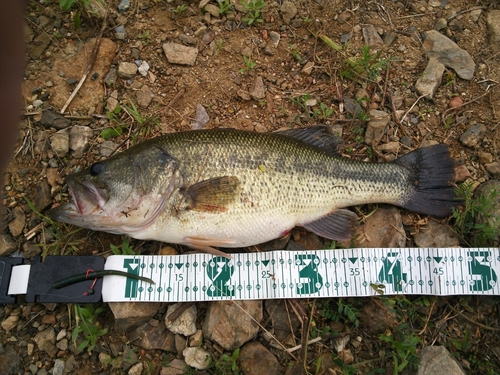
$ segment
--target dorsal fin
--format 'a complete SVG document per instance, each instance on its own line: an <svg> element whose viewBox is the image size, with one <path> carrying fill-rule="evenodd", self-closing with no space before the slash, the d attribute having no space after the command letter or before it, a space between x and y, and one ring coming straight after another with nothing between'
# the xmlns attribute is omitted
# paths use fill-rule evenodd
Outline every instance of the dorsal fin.
<svg viewBox="0 0 500 375"><path fill-rule="evenodd" d="M297 129L290 129L272 133L286 136L308 144L317 148L331 155L337 155L339 151L339 147L342 143L342 140L337 137L333 134L328 126L321 125L312 127Z"/></svg>

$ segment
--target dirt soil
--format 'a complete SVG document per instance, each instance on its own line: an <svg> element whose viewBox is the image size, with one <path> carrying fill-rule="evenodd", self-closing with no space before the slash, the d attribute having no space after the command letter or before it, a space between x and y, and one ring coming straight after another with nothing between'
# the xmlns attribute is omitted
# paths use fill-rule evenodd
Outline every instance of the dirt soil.
<svg viewBox="0 0 500 375"><path fill-rule="evenodd" d="M113 142L110 146L124 150L141 141L161 134L191 129L197 105L202 104L210 119L204 128L228 127L260 132L322 124L332 127L343 139L343 156L369 161L390 161L409 150L435 142L448 144L452 157L468 168L464 178L477 184L493 178L484 165L500 160L500 96L497 84L500 80L499 55L493 51L489 42L485 19L487 10L500 8L498 2L465 0L451 1L293 1L299 11L292 21L285 24L280 2L270 2L262 9L261 18L248 27L242 20L246 14L236 10L218 17L207 15L196 2L132 1L130 9L119 15L117 1L107 1L110 12L105 20L74 5L69 11L61 10L57 1L29 2L26 14L28 49L24 89L25 105L20 138L14 159L5 177L7 223L20 216L15 210L20 207L25 215L20 232L12 234L12 228L4 228L4 233L14 235L17 249L24 250L40 243L43 254L110 254L110 243L119 246L123 241L122 237L64 227L64 242L53 238L23 198L33 200L43 182L49 182L50 205L68 199L64 176L104 158L103 145ZM362 338L359 345L348 343L354 360L339 357L331 345L310 346L306 361L309 373L393 373L393 354L397 345L379 339L381 334L393 334L397 341L420 349L427 345L443 344L470 374L499 374L500 364L499 307L497 297L406 297L353 298L336 301L310 301L306 304L319 332ZM439 18L447 19L449 25L441 30L474 58L476 69L472 80L460 79L452 69L445 71L442 83L433 99L420 98L414 85L426 67L428 59L422 48L421 32L434 29ZM80 80L89 63L96 38L100 38L102 47L93 64L86 82L64 114L72 123L92 128L89 146L79 157L70 152L61 156L49 146L38 148L40 140L51 139L58 129L40 124L42 108L59 112L76 85L67 79ZM3 345L16 340L30 341L29 335L37 332L40 318L33 313L45 308L22 304L19 328L0 334ZM169 42L184 44L179 37L185 41L192 40L199 52L194 66L176 65L167 61L162 45ZM113 86L102 82L111 66L117 69L121 62L140 61L147 61L150 67L146 77L136 73L133 79L117 78ZM379 143L365 144L365 134L371 108L386 111L392 118ZM386 41L392 34L393 42L372 47L371 53L379 53L367 66L361 63L365 41L362 30L365 25L373 25ZM34 363L41 368L52 368L54 359L45 352L18 347L22 374ZM162 365L176 354L136 349L140 356L154 365L142 373L159 373ZM476 123L485 124L487 131L483 139L472 148L459 141L465 130ZM111 312L101 316L101 325L111 330L100 339L99 351L106 351L108 342L127 339L114 330ZM80 368L120 373L99 363L98 352L75 356ZM324 311L338 312L344 304L357 311L359 320L351 321L341 314L338 322ZM134 248L144 253L157 253L163 245L152 242L131 241ZM48 47L36 58L33 50L40 46L40 36L45 32L48 37ZM151 90L152 103L141 107L137 92ZM282 351L271 348L285 370L290 360ZM415 217L416 222L404 222L408 233L414 233L422 218ZM109 97L113 95L122 109L112 114ZM116 39L115 27L123 25L126 31L125 39ZM325 354L336 364L314 367ZM449 110L449 102L458 96L465 105ZM395 318L379 327L374 320L383 318L385 313ZM108 138L102 131L110 127L123 134ZM339 52L326 43L324 35L342 47ZM50 314L57 316L68 309L61 304ZM348 59L363 67L353 74ZM81 13L81 28L75 29L74 16ZM279 45L275 47L271 38L273 32L280 35ZM64 359L72 352L61 349L56 356ZM1 317L7 317L15 307L5 307ZM257 77L261 77L265 90L259 90ZM353 116L349 104L361 108ZM470 14L475 10L481 11L476 21ZM409 345L409 333L418 341ZM299 342L303 332L295 332Z"/></svg>

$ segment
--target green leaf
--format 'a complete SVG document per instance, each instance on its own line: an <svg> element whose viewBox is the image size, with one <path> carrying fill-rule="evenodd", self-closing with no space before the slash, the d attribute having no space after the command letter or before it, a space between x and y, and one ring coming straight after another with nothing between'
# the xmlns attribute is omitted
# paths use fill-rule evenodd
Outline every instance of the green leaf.
<svg viewBox="0 0 500 375"><path fill-rule="evenodd" d="M122 127L118 126L116 127L112 127L104 129L100 134L101 137L105 139L107 139L122 135L123 134L123 130Z"/></svg>

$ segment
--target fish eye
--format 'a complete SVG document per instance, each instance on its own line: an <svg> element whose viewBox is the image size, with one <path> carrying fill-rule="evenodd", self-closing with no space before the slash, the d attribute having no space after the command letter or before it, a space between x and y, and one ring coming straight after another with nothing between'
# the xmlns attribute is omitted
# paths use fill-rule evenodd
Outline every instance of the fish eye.
<svg viewBox="0 0 500 375"><path fill-rule="evenodd" d="M92 176L96 176L101 173L104 168L103 164L98 162L96 163L94 163L90 168L90 173Z"/></svg>

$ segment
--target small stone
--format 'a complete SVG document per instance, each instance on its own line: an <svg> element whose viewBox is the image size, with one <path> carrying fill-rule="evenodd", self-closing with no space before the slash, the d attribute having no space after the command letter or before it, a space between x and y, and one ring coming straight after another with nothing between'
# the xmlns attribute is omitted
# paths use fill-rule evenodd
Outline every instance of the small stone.
<svg viewBox="0 0 500 375"><path fill-rule="evenodd" d="M50 314L47 314L42 317L42 324L51 325L55 325L56 323L56 319L54 315Z"/></svg>
<svg viewBox="0 0 500 375"><path fill-rule="evenodd" d="M138 68L138 72L144 77L146 77L148 73L150 67L148 63L147 62L143 60Z"/></svg>
<svg viewBox="0 0 500 375"><path fill-rule="evenodd" d="M138 71L138 67L135 63L127 62L120 62L118 67L118 71L117 73L120 78L128 80L133 78L137 72Z"/></svg>
<svg viewBox="0 0 500 375"><path fill-rule="evenodd" d="M180 41L184 43L185 44L194 46L197 45L198 41L196 37L187 35L182 33L178 35L178 37Z"/></svg>
<svg viewBox="0 0 500 375"><path fill-rule="evenodd" d="M115 35L116 39L121 40L125 40L125 39L127 35L125 28L123 25L119 25L114 29L115 33Z"/></svg>
<svg viewBox="0 0 500 375"><path fill-rule="evenodd" d="M265 94L266 92L262 77L260 76L256 76L254 81L251 87L250 86L249 95L255 100L260 100L265 98Z"/></svg>
<svg viewBox="0 0 500 375"><path fill-rule="evenodd" d="M57 341L59 341L66 337L67 332L66 329L62 329L57 333L56 340Z"/></svg>
<svg viewBox="0 0 500 375"><path fill-rule="evenodd" d="M33 101L33 107L38 108L42 107L43 103L43 101L38 99L37 99Z"/></svg>
<svg viewBox="0 0 500 375"><path fill-rule="evenodd" d="M278 47L280 40L280 34L278 32L272 31L269 34L269 36L272 42L276 48Z"/></svg>
<svg viewBox="0 0 500 375"><path fill-rule="evenodd" d="M455 19L453 19L448 25L450 30L454 31L455 32L462 32L463 30L463 26L459 20Z"/></svg>
<svg viewBox="0 0 500 375"><path fill-rule="evenodd" d="M250 95L247 91L240 89L238 89L237 94L238 97L245 101L250 101L251 99Z"/></svg>
<svg viewBox="0 0 500 375"><path fill-rule="evenodd" d="M385 130L390 121L390 115L387 113L376 109L372 109L369 113L370 117L365 134L365 143L370 145L374 142L378 143L382 138L385 132Z"/></svg>
<svg viewBox="0 0 500 375"><path fill-rule="evenodd" d="M117 99L111 96L106 100L106 110L110 112L113 112L115 109L119 104L119 103Z"/></svg>
<svg viewBox="0 0 500 375"><path fill-rule="evenodd" d="M17 247L16 243L10 234L0 234L0 256L5 257L9 256L16 251Z"/></svg>
<svg viewBox="0 0 500 375"><path fill-rule="evenodd" d="M470 12L470 17L472 21L477 23L482 12L482 10L480 9L475 9Z"/></svg>
<svg viewBox="0 0 500 375"><path fill-rule="evenodd" d="M196 325L197 313L197 309L195 304L193 304L183 311L178 318L171 322L169 318L178 308L181 308L185 305L181 303L177 303L175 304L169 305L165 319L165 324L168 329L172 332L176 334L181 334L185 336L189 336L193 334L197 331Z"/></svg>
<svg viewBox="0 0 500 375"><path fill-rule="evenodd" d="M123 13L129 10L130 8L130 0L121 0L121 1L118 6L118 9L119 13Z"/></svg>
<svg viewBox="0 0 500 375"><path fill-rule="evenodd" d="M434 29L438 31L440 31L444 29L448 26L447 21L445 18L440 18L438 19L437 20Z"/></svg>
<svg viewBox="0 0 500 375"><path fill-rule="evenodd" d="M13 237L16 237L23 233L23 230L26 223L26 216L22 208L18 206L15 206L12 212L14 217L14 219L13 220L9 222L8 227L9 226L10 233L11 233Z"/></svg>
<svg viewBox="0 0 500 375"><path fill-rule="evenodd" d="M420 94L432 98L439 87L441 83L443 74L446 67L435 58L430 58L428 64L426 68L422 74L417 80L415 87Z"/></svg>
<svg viewBox="0 0 500 375"><path fill-rule="evenodd" d="M118 78L117 72L116 68L111 68L107 74L104 79L104 83L107 85L105 86L114 87Z"/></svg>
<svg viewBox="0 0 500 375"><path fill-rule="evenodd" d="M51 40L50 36L44 31L43 31L36 37L31 45L33 46L33 47L30 52L30 57L33 59L39 59L42 55L45 50L48 46L50 44Z"/></svg>
<svg viewBox="0 0 500 375"><path fill-rule="evenodd" d="M460 138L460 142L466 146L471 147L476 147L483 138L487 130L486 126L482 124L475 124L467 129Z"/></svg>
<svg viewBox="0 0 500 375"><path fill-rule="evenodd" d="M198 347L202 345L203 341L203 335L202 330L197 330L189 339L189 346L194 347Z"/></svg>
<svg viewBox="0 0 500 375"><path fill-rule="evenodd" d="M417 375L433 375L445 373L448 375L466 375L466 374L459 364L448 351L444 346L428 346L423 348L420 354L420 363L418 368Z"/></svg>
<svg viewBox="0 0 500 375"><path fill-rule="evenodd" d="M281 6L281 11L285 25L289 25L292 19L296 16L297 12L297 8L295 4L293 2L289 1L284 1L282 5Z"/></svg>
<svg viewBox="0 0 500 375"><path fill-rule="evenodd" d="M338 18L339 23L345 23L349 21L352 17L352 11L345 10L341 12Z"/></svg>
<svg viewBox="0 0 500 375"><path fill-rule="evenodd" d="M165 43L162 47L169 63L183 65L194 66L198 53L198 49L194 47L188 47L180 44L174 43Z"/></svg>
<svg viewBox="0 0 500 375"><path fill-rule="evenodd" d="M207 4L206 6L205 4L204 10L212 16L216 18L220 18L219 7L213 4Z"/></svg>
<svg viewBox="0 0 500 375"><path fill-rule="evenodd" d="M357 118L357 117L363 110L361 106L358 102L351 98L346 97L345 99L344 97L344 108L347 113L350 114L353 118Z"/></svg>
<svg viewBox="0 0 500 375"><path fill-rule="evenodd" d="M183 353L186 364L194 368L201 370L207 369L210 363L210 353L201 348L188 347L184 349Z"/></svg>
<svg viewBox="0 0 500 375"><path fill-rule="evenodd" d="M52 369L52 375L62 375L64 374L65 366L65 362L61 359L57 359L54 361L54 365Z"/></svg>
<svg viewBox="0 0 500 375"><path fill-rule="evenodd" d="M203 129L205 125L209 122L210 119L208 114L204 106L200 104L196 104L196 112L195 117L191 123L191 128L194 130L199 129Z"/></svg>
<svg viewBox="0 0 500 375"><path fill-rule="evenodd" d="M365 44L370 46L371 47L379 46L384 44L383 40L382 39L378 33L375 27L375 26L369 24L369 25L364 26L362 30L364 39L365 40Z"/></svg>
<svg viewBox="0 0 500 375"><path fill-rule="evenodd" d="M478 161L481 163L491 163L493 160L493 155L490 153L480 150L478 152Z"/></svg>
<svg viewBox="0 0 500 375"><path fill-rule="evenodd" d="M119 145L112 141L103 141L105 142L101 143L99 150L100 155L104 157L108 157L117 149Z"/></svg>
<svg viewBox="0 0 500 375"><path fill-rule="evenodd" d="M493 177L498 178L500 177L500 162L491 162L493 163L488 163L484 165L488 173L492 175Z"/></svg>
<svg viewBox="0 0 500 375"><path fill-rule="evenodd" d="M250 58L252 55L252 51L253 53L252 47L248 46L247 46L243 48L242 48L241 52L242 56L244 56Z"/></svg>
<svg viewBox="0 0 500 375"><path fill-rule="evenodd" d="M352 36L351 34L347 33L342 35L341 34L340 41L343 44L349 43L348 42L351 40Z"/></svg>
<svg viewBox="0 0 500 375"><path fill-rule="evenodd" d="M32 339L36 343L40 351L45 351L49 356L53 358L57 352L57 348L55 345L55 341L56 335L53 327L51 327L39 333Z"/></svg>
<svg viewBox="0 0 500 375"><path fill-rule="evenodd" d="M57 348L63 351L66 351L68 348L68 340L65 338L60 341L57 342L56 345Z"/></svg>
<svg viewBox="0 0 500 375"><path fill-rule="evenodd" d="M52 150L55 153L61 158L65 157L69 151L69 133L66 129L62 129L55 133L50 137L49 143Z"/></svg>
<svg viewBox="0 0 500 375"><path fill-rule="evenodd" d="M6 331L8 332L17 326L19 320L19 316L17 315L10 315L10 316L3 320L1 324L2 328Z"/></svg>
<svg viewBox="0 0 500 375"><path fill-rule="evenodd" d="M143 85L140 90L136 91L137 102L139 106L143 108L147 108L151 102L153 97L153 94L151 90L147 85Z"/></svg>
<svg viewBox="0 0 500 375"><path fill-rule="evenodd" d="M39 246L30 241L28 241L23 244L23 254L25 258L30 259L36 256L41 254L42 250L43 249ZM2 256L1 253L0 256Z"/></svg>
<svg viewBox="0 0 500 375"><path fill-rule="evenodd" d="M450 108L454 108L460 106L464 103L461 97L459 96L457 96L450 100L449 104L448 102L448 107Z"/></svg>
<svg viewBox="0 0 500 375"><path fill-rule="evenodd" d="M312 61L310 61L306 63L302 69L302 73L307 74L305 75L309 75L311 74L314 67L314 62Z"/></svg>
<svg viewBox="0 0 500 375"><path fill-rule="evenodd" d="M138 363L137 363L131 367L128 373L128 375L141 375L143 371L144 365L140 362Z"/></svg>
<svg viewBox="0 0 500 375"><path fill-rule="evenodd" d="M58 130L65 129L71 125L71 121L67 119L63 116L51 110L45 110L42 112L42 116L40 120L40 124L45 127L48 128L52 127Z"/></svg>
<svg viewBox="0 0 500 375"><path fill-rule="evenodd" d="M186 368L186 363L183 361L178 359L174 359L166 366L161 369L160 375L183 375L187 372L185 372Z"/></svg>
<svg viewBox="0 0 500 375"><path fill-rule="evenodd" d="M89 126L74 125L69 131L69 147L72 152L73 157L78 158L82 158L84 154L89 148L89 141L93 136L93 131Z"/></svg>

